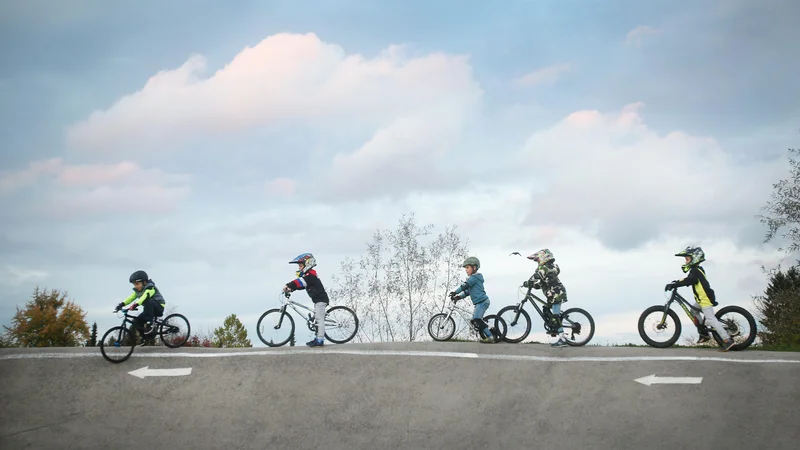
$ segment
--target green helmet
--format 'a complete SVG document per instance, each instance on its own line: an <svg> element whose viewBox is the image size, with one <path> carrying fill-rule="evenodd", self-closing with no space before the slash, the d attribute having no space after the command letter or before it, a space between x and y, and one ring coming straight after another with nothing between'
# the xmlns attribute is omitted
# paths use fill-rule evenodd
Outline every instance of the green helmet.
<svg viewBox="0 0 800 450"><path fill-rule="evenodd" d="M696 266L705 261L705 256L704 252L701 247L696 247L688 246L683 250L674 255L684 257L688 256L692 258L689 263L682 266L682 269L684 273L688 272L692 267Z"/></svg>
<svg viewBox="0 0 800 450"><path fill-rule="evenodd" d="M478 258L474 257L469 257L463 262L462 267L470 266L471 265L476 267L476 270L480 268L480 262Z"/></svg>

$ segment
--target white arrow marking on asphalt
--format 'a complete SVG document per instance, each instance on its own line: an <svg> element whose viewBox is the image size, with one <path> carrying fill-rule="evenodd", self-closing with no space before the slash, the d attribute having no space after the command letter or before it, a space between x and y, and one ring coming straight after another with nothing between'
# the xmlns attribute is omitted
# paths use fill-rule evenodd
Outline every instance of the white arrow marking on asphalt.
<svg viewBox="0 0 800 450"><path fill-rule="evenodd" d="M192 371L192 368L184 368L162 369L149 369L149 365L144 367L128 373L139 378L144 379L145 377L160 376L183 376L190 375Z"/></svg>
<svg viewBox="0 0 800 450"><path fill-rule="evenodd" d="M634 380L639 383L647 386L651 386L653 384L700 384L702 381L702 377L658 377L654 374Z"/></svg>

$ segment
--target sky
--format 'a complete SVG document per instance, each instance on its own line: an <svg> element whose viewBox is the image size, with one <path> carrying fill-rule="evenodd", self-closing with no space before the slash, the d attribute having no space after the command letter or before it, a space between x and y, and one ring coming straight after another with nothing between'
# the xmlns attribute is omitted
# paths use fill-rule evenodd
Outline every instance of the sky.
<svg viewBox="0 0 800 450"><path fill-rule="evenodd" d="M110 311L130 293L129 273L146 269L171 306L188 316L194 329L211 330L232 312L240 316L256 346L255 323L262 312L277 305L277 293L295 272L287 262L301 252L314 252L323 283L339 271L341 260L362 255L374 230L394 227L401 214L414 212L418 222L457 227L481 262L492 313L518 300L516 287L533 272L532 262L508 256L549 247L557 258L572 306L585 308L594 316L597 330L593 343L640 343L635 322L645 307L664 302L663 285L683 276L675 253L687 245L702 245L709 260L704 265L720 303L752 307L751 298L767 286L761 268L794 263L775 243L763 243L765 230L757 218L776 181L788 175L787 150L800 142L800 91L797 87L800 3L783 1L707 0L692 2L650 1L403 1L242 1L231 4L209 1L138 2L134 4L75 0L68 2L4 2L0 7L0 180L0 323L7 324L35 287L66 290L103 332L119 321ZM534 337L546 338L534 321Z"/></svg>

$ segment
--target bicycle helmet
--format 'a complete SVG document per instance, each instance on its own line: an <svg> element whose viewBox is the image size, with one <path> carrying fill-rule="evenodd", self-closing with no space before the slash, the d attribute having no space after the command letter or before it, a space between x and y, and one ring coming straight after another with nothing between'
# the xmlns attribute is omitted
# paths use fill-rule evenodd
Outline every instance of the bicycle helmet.
<svg viewBox="0 0 800 450"><path fill-rule="evenodd" d="M688 272L692 267L696 266L705 261L705 256L704 252L701 247L697 247L687 246L686 248L679 252L675 254L675 256L686 257L691 257L691 260L686 264L682 265L682 269L684 273Z"/></svg>
<svg viewBox="0 0 800 450"><path fill-rule="evenodd" d="M471 266L469 265L475 266L475 267L477 271L480 267L480 262L478 258L474 257L469 257L463 262L462 267Z"/></svg>
<svg viewBox="0 0 800 450"><path fill-rule="evenodd" d="M138 270L136 271L130 275L129 280L130 283L134 283L135 281L139 281L143 283L148 282L149 278L146 272L142 270Z"/></svg>
<svg viewBox="0 0 800 450"><path fill-rule="evenodd" d="M306 272L308 271L317 265L315 258L312 253L302 253L289 262L289 264L296 264L303 263L304 265L302 272Z"/></svg>
<svg viewBox="0 0 800 450"><path fill-rule="evenodd" d="M555 260L554 256L549 249L545 248L540 250L535 253L528 256L527 258L532 260L536 262L540 265L543 265Z"/></svg>

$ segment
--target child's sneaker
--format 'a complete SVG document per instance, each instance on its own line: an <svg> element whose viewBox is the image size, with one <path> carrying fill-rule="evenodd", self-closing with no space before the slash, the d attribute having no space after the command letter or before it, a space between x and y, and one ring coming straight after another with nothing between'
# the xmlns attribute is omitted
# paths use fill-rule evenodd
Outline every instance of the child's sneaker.
<svg viewBox="0 0 800 450"><path fill-rule="evenodd" d="M481 344L482 343L492 344L496 343L496 342L494 337L484 337L480 339Z"/></svg>
<svg viewBox="0 0 800 450"><path fill-rule="evenodd" d="M555 342L551 344L551 347L567 347L569 344L563 338L559 338L558 341Z"/></svg>
<svg viewBox="0 0 800 450"><path fill-rule="evenodd" d="M306 345L310 347L320 347L324 346L324 342L325 341L314 338L311 342L310 340Z"/></svg>
<svg viewBox="0 0 800 450"><path fill-rule="evenodd" d="M707 335L700 335L698 340L697 343L698 345L701 344L705 343L711 340L711 337Z"/></svg>
<svg viewBox="0 0 800 450"><path fill-rule="evenodd" d="M720 349L720 351L725 352L729 351L735 344L735 341L731 338L729 338L729 339L725 341Z"/></svg>

